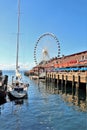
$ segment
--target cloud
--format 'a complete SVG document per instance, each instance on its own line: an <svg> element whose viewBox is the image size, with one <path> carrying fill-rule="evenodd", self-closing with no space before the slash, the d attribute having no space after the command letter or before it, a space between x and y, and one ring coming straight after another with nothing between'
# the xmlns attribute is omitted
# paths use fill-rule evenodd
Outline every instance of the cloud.
<svg viewBox="0 0 87 130"><path fill-rule="evenodd" d="M16 65L14 64L0 64L0 69L3 70L14 70L16 67ZM31 63L19 63L20 69L25 69L29 70L33 68L35 65L33 62Z"/></svg>

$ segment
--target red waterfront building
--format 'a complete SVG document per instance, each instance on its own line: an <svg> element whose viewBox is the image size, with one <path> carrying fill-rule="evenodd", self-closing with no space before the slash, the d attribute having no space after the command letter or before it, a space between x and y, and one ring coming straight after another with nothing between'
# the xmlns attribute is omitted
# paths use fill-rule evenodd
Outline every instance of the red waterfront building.
<svg viewBox="0 0 87 130"><path fill-rule="evenodd" d="M31 70L30 71L31 74L31 71L35 73L38 73L38 70L42 72L43 71L50 71L54 68L65 68L69 67L67 68L72 67L79 67L79 68L83 67L87 67L87 50L82 52L72 54L70 55L65 56L63 55L62 57L58 58L56 57L51 59L45 64L41 64L36 66Z"/></svg>
<svg viewBox="0 0 87 130"><path fill-rule="evenodd" d="M48 63L44 65L44 68L49 71L53 69L54 68L65 68L69 67L67 68L72 67L76 67L80 68L83 67L87 67L87 51L83 51L83 52L76 53L69 55L65 56L63 55L62 57L58 58L56 57L52 59L49 61L48 62Z"/></svg>
<svg viewBox="0 0 87 130"><path fill-rule="evenodd" d="M63 56L55 60L54 61L54 67L60 67L58 68L65 67L83 67L87 66L87 51L82 51L84 52L81 52L69 55L65 56Z"/></svg>

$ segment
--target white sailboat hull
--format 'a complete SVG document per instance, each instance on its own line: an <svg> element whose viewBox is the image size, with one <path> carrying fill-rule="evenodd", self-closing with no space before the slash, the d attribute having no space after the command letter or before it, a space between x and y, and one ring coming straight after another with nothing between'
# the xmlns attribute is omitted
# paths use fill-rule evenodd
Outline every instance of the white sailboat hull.
<svg viewBox="0 0 87 130"><path fill-rule="evenodd" d="M27 97L28 85L27 84L25 85L26 84L22 85L22 88L21 86L17 87L13 85L9 85L8 88L8 95L10 98L11 99L22 99L26 97Z"/></svg>
<svg viewBox="0 0 87 130"><path fill-rule="evenodd" d="M25 91L21 92L13 91L15 90L9 92L9 94L10 96L16 99L19 99L23 98L27 96L27 92Z"/></svg>

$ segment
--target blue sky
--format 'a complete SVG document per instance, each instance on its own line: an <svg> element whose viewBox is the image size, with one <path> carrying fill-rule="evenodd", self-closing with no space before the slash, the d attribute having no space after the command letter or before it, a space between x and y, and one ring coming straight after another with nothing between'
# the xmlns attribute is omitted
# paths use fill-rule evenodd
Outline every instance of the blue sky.
<svg viewBox="0 0 87 130"><path fill-rule="evenodd" d="M21 7L20 28L20 46L19 57L19 61L22 66L26 66L29 70L34 64L33 55L35 44L40 36L45 33L48 32L55 34L58 39L60 43L61 50L61 54L67 55L87 50L86 46L87 44L87 0L21 0ZM17 8L18 0L0 0L0 68L6 67L10 67L15 65L16 53L16 43L17 23ZM57 50L55 40L54 43L50 42L50 49L49 46L45 43L44 42L44 46L48 46L47 48L49 49L51 54L55 53L57 56L56 52ZM38 53L41 48L42 50L42 43L38 44ZM41 53L37 56L40 57ZM52 47L56 46L55 47L55 48Z"/></svg>

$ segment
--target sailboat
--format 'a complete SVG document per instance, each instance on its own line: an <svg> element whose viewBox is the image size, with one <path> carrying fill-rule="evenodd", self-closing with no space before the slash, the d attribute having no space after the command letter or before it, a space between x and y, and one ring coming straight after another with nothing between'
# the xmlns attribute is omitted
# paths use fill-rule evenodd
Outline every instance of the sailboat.
<svg viewBox="0 0 87 130"><path fill-rule="evenodd" d="M27 96L27 91L29 84L24 82L22 79L22 76L19 70L18 60L19 50L19 39L20 25L20 0L18 0L18 25L17 40L17 48L16 61L16 65L15 76L12 76L12 84L9 84L8 89L8 96L12 99L21 99ZM15 81L14 79L15 77Z"/></svg>

